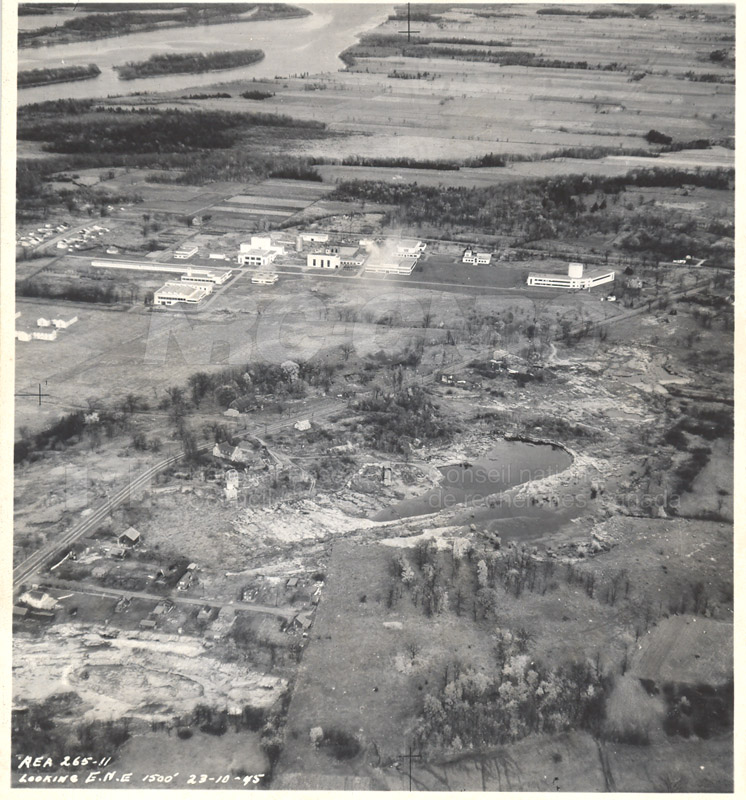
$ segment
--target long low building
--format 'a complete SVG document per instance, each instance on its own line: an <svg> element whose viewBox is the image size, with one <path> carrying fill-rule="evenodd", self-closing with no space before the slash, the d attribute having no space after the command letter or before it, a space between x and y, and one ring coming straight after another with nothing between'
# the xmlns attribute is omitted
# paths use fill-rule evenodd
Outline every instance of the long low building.
<svg viewBox="0 0 746 800"><path fill-rule="evenodd" d="M272 285L278 282L279 277L276 273L264 272L258 272L251 276L251 283L253 284Z"/></svg>
<svg viewBox="0 0 746 800"><path fill-rule="evenodd" d="M173 254L175 259L184 260L190 258L198 252L198 247L193 245L184 245L177 249Z"/></svg>
<svg viewBox="0 0 746 800"><path fill-rule="evenodd" d="M418 261L418 258L405 258L401 259L393 259L379 262L367 263L365 267L365 272L384 274L411 275Z"/></svg>
<svg viewBox="0 0 746 800"><path fill-rule="evenodd" d="M217 273L209 270L194 269L190 269L185 273L181 275L181 282L191 283L199 285L208 286L223 285L232 275L232 271L220 272Z"/></svg>
<svg viewBox="0 0 746 800"><path fill-rule="evenodd" d="M601 269L597 269L586 272L583 265L578 263L570 263L567 275L552 273L529 273L527 280L527 285L567 289L589 289L615 280L615 272Z"/></svg>
<svg viewBox="0 0 746 800"><path fill-rule="evenodd" d="M179 303L196 304L200 302L204 297L212 292L212 287L179 282L168 282L154 293L154 304L159 305L170 306Z"/></svg>

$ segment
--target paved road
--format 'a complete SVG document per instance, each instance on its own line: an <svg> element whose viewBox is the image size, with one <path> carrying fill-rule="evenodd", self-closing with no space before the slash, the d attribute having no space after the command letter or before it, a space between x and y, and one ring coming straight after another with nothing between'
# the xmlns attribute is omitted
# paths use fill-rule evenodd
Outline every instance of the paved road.
<svg viewBox="0 0 746 800"><path fill-rule="evenodd" d="M167 598L177 603L202 607L206 605L215 608L228 608L268 614L291 620L301 610L294 607L278 607L242 602L229 602L207 598L198 598L181 596L177 593L167 597L142 591L135 591L110 587L103 587L95 584L44 577L44 585L60 588L83 594L119 597L130 597L151 600L156 604Z"/></svg>

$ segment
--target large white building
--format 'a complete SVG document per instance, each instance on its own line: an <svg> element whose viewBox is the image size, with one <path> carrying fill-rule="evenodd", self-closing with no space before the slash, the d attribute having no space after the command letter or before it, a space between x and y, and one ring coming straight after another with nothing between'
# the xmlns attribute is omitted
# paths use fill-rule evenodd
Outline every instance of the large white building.
<svg viewBox="0 0 746 800"><path fill-rule="evenodd" d="M273 244L270 236L252 236L250 243L241 243L238 256L238 263L243 266L264 266L274 262L278 256L284 254L284 247Z"/></svg>
<svg viewBox="0 0 746 800"><path fill-rule="evenodd" d="M341 265L341 256L337 253L333 253L327 252L325 253L311 253L307 255L307 267L311 268L332 269L339 269Z"/></svg>
<svg viewBox="0 0 746 800"><path fill-rule="evenodd" d="M154 293L154 304L159 305L170 306L179 303L196 304L200 302L204 297L212 292L212 286L195 285L182 282L168 282Z"/></svg>
<svg viewBox="0 0 746 800"><path fill-rule="evenodd" d="M223 272L214 272L210 270L198 269L189 269L181 277L182 282L211 287L224 284L233 275L230 270Z"/></svg>
<svg viewBox="0 0 746 800"><path fill-rule="evenodd" d="M567 275L548 273L529 273L526 285L570 289L589 289L593 287L614 281L616 272L596 269L586 273L583 264L574 262L569 264Z"/></svg>
<svg viewBox="0 0 746 800"><path fill-rule="evenodd" d="M390 259L383 259L379 261L368 262L365 267L365 272L384 274L411 275L417 263L418 258L394 258Z"/></svg>

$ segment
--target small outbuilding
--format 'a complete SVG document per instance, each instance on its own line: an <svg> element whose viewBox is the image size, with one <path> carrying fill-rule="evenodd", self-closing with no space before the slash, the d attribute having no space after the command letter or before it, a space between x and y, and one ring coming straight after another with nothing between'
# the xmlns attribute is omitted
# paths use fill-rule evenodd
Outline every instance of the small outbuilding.
<svg viewBox="0 0 746 800"><path fill-rule="evenodd" d="M141 543L141 534L134 527L130 526L129 528L119 535L118 540L119 544L124 546L135 547Z"/></svg>

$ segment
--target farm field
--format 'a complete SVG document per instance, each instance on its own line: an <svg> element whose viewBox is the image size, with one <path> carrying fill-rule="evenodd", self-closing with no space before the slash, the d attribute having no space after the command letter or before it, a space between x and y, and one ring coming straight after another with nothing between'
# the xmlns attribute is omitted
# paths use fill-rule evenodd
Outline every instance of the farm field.
<svg viewBox="0 0 746 800"><path fill-rule="evenodd" d="M377 57L375 48L359 46L364 55L347 71L305 80L264 81L256 87L274 93L274 97L252 104L258 109L329 123L331 131L345 136L296 144L293 152L310 156L337 158L349 156L465 159L490 152L530 156L544 155L562 147L614 147L652 150L642 137L652 127L681 140L710 138L733 146L733 83L706 83L684 79L685 71L713 74L720 80L732 80L732 67L708 59L713 49L732 47L731 8L715 5L707 22L678 17L676 9L658 12L653 19L615 19L612 33L607 20L537 14L533 6L513 6L509 17L481 17L472 10L448 15L435 22L418 22L415 40L458 38L500 40L507 50L539 52L544 59L582 59L590 64L615 65L612 71L589 69L542 69L462 61L451 58ZM374 33L389 36L396 33L402 22L384 22ZM706 167L713 154L705 150L687 158ZM581 167L612 171L622 167L604 158L605 163ZM209 100L211 108L231 108L232 100ZM241 84L224 83L220 90L240 92ZM392 76L395 72L422 77L403 80ZM497 92L499 103L491 102Z"/></svg>

